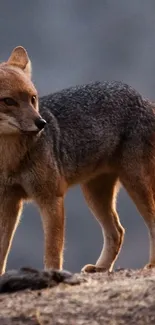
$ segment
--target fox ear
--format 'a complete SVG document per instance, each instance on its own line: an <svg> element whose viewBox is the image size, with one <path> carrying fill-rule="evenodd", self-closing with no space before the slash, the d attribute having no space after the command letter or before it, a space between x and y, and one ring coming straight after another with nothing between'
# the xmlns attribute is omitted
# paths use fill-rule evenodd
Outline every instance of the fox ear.
<svg viewBox="0 0 155 325"><path fill-rule="evenodd" d="M16 66L20 68L31 78L31 62L28 56L27 51L21 46L15 47L11 54L7 62L8 65L12 65Z"/></svg>

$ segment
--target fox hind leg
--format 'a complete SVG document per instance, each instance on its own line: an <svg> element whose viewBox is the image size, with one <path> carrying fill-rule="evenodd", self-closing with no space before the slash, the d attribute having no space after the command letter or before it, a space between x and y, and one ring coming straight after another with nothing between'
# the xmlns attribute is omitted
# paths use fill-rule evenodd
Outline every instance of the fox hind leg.
<svg viewBox="0 0 155 325"><path fill-rule="evenodd" d="M118 190L118 179L117 175L113 174L103 174L91 180L86 183L81 185L86 201L90 209L100 224L102 229L104 240L104 244L100 256L97 261L95 265L87 264L81 271L88 272L101 272L107 270L112 270L115 261L120 251L123 242L124 234L124 229L120 223L118 215L116 211L116 197Z"/></svg>
<svg viewBox="0 0 155 325"><path fill-rule="evenodd" d="M121 175L120 179L122 183L126 189L128 193L134 202L137 208L144 220L148 228L150 240L150 252L149 263L146 267L155 267L155 192L153 188L153 174L152 172L152 177L150 172L148 172L152 170L149 167L149 161L147 165L145 168L145 164L141 164L143 168L140 168L142 167L136 168L136 164L134 169L132 169L132 173L129 172L129 170Z"/></svg>

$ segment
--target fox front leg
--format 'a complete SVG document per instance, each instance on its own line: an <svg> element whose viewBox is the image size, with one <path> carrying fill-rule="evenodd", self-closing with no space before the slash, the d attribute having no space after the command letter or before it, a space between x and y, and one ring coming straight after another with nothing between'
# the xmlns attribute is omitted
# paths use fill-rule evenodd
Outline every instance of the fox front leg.
<svg viewBox="0 0 155 325"><path fill-rule="evenodd" d="M46 269L52 269L50 268L58 269L62 269L63 263L63 258L64 236L64 198L62 197L56 197L51 199L51 196L48 200L46 196L46 201L41 201L40 200L39 205L41 212L43 226L44 234L44 264Z"/></svg>
<svg viewBox="0 0 155 325"><path fill-rule="evenodd" d="M18 224L22 208L22 202L16 194L16 191L12 190L11 193L6 191L3 195L0 195L0 203L1 201L0 208L0 275L4 273L5 272L8 255L10 250L14 234Z"/></svg>

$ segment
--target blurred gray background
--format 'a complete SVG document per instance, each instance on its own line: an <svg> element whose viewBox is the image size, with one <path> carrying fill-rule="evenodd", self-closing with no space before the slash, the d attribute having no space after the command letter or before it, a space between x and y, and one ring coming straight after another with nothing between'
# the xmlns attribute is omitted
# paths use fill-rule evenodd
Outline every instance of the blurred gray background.
<svg viewBox="0 0 155 325"><path fill-rule="evenodd" d="M41 95L56 91L69 86L99 80L121 80L133 86L145 96L155 100L155 0L146 0L48 0L44 1L40 0L19 0L9 1L0 0L0 61L6 60L14 47L21 44L26 48L33 63L33 79ZM65 201L66 211L66 223L65 268L72 271L79 271L82 266L87 263L94 263L98 257L102 246L102 236L100 227L87 208L79 188L75 187L69 191ZM7 268L18 268L22 266L43 267L43 233L39 214L36 207L28 204L24 209L20 224L15 235L12 249L10 254ZM121 221L126 230L125 242L116 266L138 268L148 261L148 237L147 230L142 219L131 201L122 188L118 198L118 209Z"/></svg>

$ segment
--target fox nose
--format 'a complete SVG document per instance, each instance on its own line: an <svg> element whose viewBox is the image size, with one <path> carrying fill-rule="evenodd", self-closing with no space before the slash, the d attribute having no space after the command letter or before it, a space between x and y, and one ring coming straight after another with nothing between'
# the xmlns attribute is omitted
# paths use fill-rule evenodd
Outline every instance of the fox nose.
<svg viewBox="0 0 155 325"><path fill-rule="evenodd" d="M46 123L46 121L45 120L41 118L37 118L35 121L35 124L39 130L41 130L45 127Z"/></svg>

